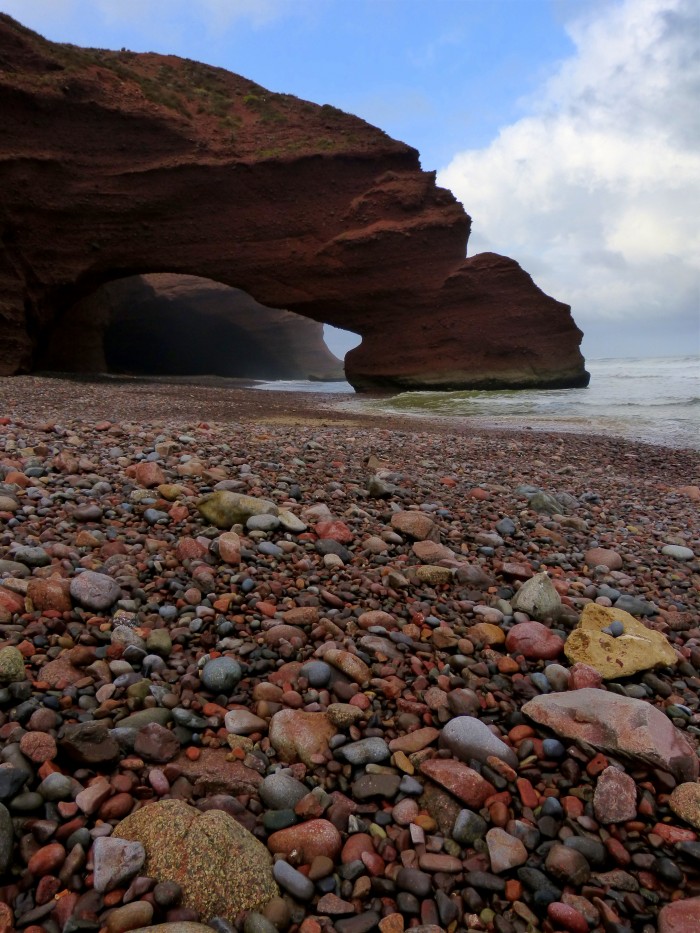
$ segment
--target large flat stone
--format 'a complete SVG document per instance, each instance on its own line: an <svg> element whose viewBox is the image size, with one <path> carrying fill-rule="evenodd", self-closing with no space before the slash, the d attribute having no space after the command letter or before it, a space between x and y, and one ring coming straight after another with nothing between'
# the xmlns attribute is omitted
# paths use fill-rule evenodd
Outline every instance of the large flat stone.
<svg viewBox="0 0 700 933"><path fill-rule="evenodd" d="M698 778L699 766L697 751L662 712L647 702L593 688L583 688L574 691L544 695L534 698L523 706L522 711L534 721L551 729L560 736L589 744L599 750L621 755L670 772L680 781L694 781Z"/></svg>
<svg viewBox="0 0 700 933"><path fill-rule="evenodd" d="M664 634L647 628L628 613L622 610L591 603L585 606L578 625L568 637L564 647L565 654L571 663L584 663L596 669L605 680L630 676L638 672L658 667L673 666L677 663L677 655ZM616 638L602 631L614 621L622 622L624 633Z"/></svg>

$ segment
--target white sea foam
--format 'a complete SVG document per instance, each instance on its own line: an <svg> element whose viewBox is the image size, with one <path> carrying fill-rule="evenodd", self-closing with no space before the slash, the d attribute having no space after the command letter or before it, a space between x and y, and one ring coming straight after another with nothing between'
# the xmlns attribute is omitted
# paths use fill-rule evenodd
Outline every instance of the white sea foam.
<svg viewBox="0 0 700 933"><path fill-rule="evenodd" d="M589 387L580 389L502 391L406 392L381 398L353 395L341 405L356 410L449 419L462 418L498 426L614 435L668 446L700 449L700 356L689 355L683 357L588 360L587 367L592 376ZM346 383L262 383L261 388L351 395L353 389Z"/></svg>

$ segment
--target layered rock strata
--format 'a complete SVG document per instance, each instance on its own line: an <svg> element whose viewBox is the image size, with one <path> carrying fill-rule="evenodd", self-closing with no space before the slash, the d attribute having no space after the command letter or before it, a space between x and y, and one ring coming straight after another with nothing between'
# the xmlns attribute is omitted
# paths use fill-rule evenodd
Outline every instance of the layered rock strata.
<svg viewBox="0 0 700 933"><path fill-rule="evenodd" d="M588 378L579 349L581 337L567 306L545 295L515 261L489 253L465 259L471 220L450 192L436 186L434 173L421 171L418 153L356 117L268 90L226 71L169 56L84 49L49 42L0 15L0 99L4 131L0 140L0 317L4 339L0 348L0 375L32 370L45 351L49 335L78 302L113 280L154 272L199 276L244 290L261 303L359 333L363 343L346 357L346 376L356 388L438 388L557 387L586 385Z"/></svg>

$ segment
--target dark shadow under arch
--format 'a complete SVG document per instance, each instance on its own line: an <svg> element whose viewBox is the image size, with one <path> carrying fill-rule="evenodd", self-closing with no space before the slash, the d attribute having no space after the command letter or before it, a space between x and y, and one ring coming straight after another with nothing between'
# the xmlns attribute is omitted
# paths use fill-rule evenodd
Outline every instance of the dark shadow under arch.
<svg viewBox="0 0 700 933"><path fill-rule="evenodd" d="M137 375L210 375L256 379L343 379L343 363L329 351L323 339L323 325L286 310L263 306L246 292L204 278L163 273L140 276L132 276L108 282L67 310L62 316L38 354L37 369L71 372L101 372Z"/></svg>

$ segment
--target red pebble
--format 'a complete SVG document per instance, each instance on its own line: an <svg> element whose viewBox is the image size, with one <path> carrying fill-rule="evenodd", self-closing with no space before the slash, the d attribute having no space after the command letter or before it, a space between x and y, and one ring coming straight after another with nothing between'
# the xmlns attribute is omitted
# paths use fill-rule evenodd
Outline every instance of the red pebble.
<svg viewBox="0 0 700 933"><path fill-rule="evenodd" d="M539 805L539 796L528 779L522 778L517 778L516 785L523 805L532 809L533 809Z"/></svg>
<svg viewBox="0 0 700 933"><path fill-rule="evenodd" d="M374 853L374 848L372 838L369 834L363 833L355 833L349 837L342 849L341 860L343 864L362 859L362 853Z"/></svg>
<svg viewBox="0 0 700 933"><path fill-rule="evenodd" d="M610 855L619 866L623 867L629 865L631 861L631 856L623 844L623 843L613 837L609 837L605 842L605 847Z"/></svg>
<svg viewBox="0 0 700 933"><path fill-rule="evenodd" d="M697 834L691 830L663 823L656 823L652 829L651 832L659 836L665 841L672 844L685 841L697 841Z"/></svg>
<svg viewBox="0 0 700 933"><path fill-rule="evenodd" d="M561 902L553 902L548 905L547 910L548 916L557 926L561 927L570 933L588 933L589 928L587 920L579 911L572 907Z"/></svg>
<svg viewBox="0 0 700 933"><path fill-rule="evenodd" d="M608 759L601 753L597 753L588 763L586 767L586 772L591 776L595 776L601 774L609 765Z"/></svg>
<svg viewBox="0 0 700 933"><path fill-rule="evenodd" d="M563 798L561 802L564 810L569 817L574 818L580 817L584 812L584 803L578 798L570 795Z"/></svg>
<svg viewBox="0 0 700 933"><path fill-rule="evenodd" d="M43 847L36 852L30 859L28 865L29 872L36 877L40 877L48 874L52 874L59 870L66 858L66 851L62 844L56 842Z"/></svg>
<svg viewBox="0 0 700 933"><path fill-rule="evenodd" d="M99 817L104 820L108 821L112 819L122 819L130 813L133 807L135 802L132 796L127 792L117 794L105 802L99 809Z"/></svg>
<svg viewBox="0 0 700 933"><path fill-rule="evenodd" d="M52 916L58 925L59 929L63 929L68 919L75 916L75 908L80 896L78 893L66 891L62 894L58 895L56 905L52 912Z"/></svg>
<svg viewBox="0 0 700 933"><path fill-rule="evenodd" d="M37 905L43 905L54 899L55 895L61 890L62 884L59 879L51 875L45 875L38 883L36 890L35 898Z"/></svg>
<svg viewBox="0 0 700 933"><path fill-rule="evenodd" d="M577 662L570 668L569 690L575 690L587 687L598 688L602 687L602 677L596 669L582 662Z"/></svg>

